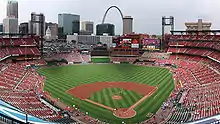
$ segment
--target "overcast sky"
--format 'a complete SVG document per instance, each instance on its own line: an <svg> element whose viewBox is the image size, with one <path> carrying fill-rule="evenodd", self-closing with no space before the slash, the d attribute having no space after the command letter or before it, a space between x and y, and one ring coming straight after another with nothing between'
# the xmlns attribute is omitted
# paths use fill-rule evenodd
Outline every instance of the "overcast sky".
<svg viewBox="0 0 220 124"><path fill-rule="evenodd" d="M220 0L18 0L19 4L19 22L26 22L30 20L30 16L31 12L40 12L45 14L46 21L57 22L58 18L58 13L68 13L79 14L82 21L88 20L93 21L97 24L100 23L107 8L111 6L111 5L115 5L119 7L125 16L128 15L134 17L134 31L139 33L161 34L161 16L174 16L175 20L175 30L181 30L185 29L184 24L187 21L197 21L198 18L201 18L205 21L212 21L212 29L220 29ZM116 9L112 9L108 14L106 21L107 22L115 24L117 33L122 32L122 21L120 15ZM0 0L0 22L1 24L6 16L6 4L7 0Z"/></svg>

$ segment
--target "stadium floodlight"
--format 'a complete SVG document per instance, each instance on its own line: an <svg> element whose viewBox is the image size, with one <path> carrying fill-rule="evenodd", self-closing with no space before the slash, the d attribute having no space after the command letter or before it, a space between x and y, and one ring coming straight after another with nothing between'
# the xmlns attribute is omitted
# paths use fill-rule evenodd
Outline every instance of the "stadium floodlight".
<svg viewBox="0 0 220 124"><path fill-rule="evenodd" d="M164 16L162 16L162 38L161 45L161 49L162 51L164 38L165 32L165 28L166 26L170 26L171 28L171 34L173 30L174 32L174 17L172 16L168 17Z"/></svg>

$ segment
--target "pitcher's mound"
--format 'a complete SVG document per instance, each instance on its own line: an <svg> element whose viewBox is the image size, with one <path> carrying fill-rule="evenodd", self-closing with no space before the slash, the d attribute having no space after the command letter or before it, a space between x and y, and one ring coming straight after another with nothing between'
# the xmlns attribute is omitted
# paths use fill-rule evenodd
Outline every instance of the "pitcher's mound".
<svg viewBox="0 0 220 124"><path fill-rule="evenodd" d="M120 109L115 109L117 110L113 111L113 115L119 118L123 118L126 119L134 117L136 115L136 111L132 109L124 108L118 108Z"/></svg>
<svg viewBox="0 0 220 124"><path fill-rule="evenodd" d="M114 100L121 100L123 98L121 96L117 95L113 95L112 98Z"/></svg>

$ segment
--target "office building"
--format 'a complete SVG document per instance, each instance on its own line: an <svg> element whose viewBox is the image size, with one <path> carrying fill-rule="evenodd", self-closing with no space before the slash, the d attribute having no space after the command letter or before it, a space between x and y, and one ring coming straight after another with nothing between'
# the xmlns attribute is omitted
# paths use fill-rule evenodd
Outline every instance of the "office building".
<svg viewBox="0 0 220 124"><path fill-rule="evenodd" d="M38 36L44 36L45 34L45 18L44 14L40 13L41 14L31 13L31 19L29 23L29 33L34 34L36 34Z"/></svg>
<svg viewBox="0 0 220 124"><path fill-rule="evenodd" d="M131 34L133 31L133 18L130 16L125 16L123 19L123 34Z"/></svg>
<svg viewBox="0 0 220 124"><path fill-rule="evenodd" d="M18 33L18 19L14 17L8 17L4 19L3 22L3 31L4 33L13 34Z"/></svg>
<svg viewBox="0 0 220 124"><path fill-rule="evenodd" d="M24 22L26 23L20 23L19 28L19 33L24 34L28 34L28 28L29 30L28 24L29 26L28 22Z"/></svg>
<svg viewBox="0 0 220 124"><path fill-rule="evenodd" d="M7 16L3 21L3 32L6 33L11 34L18 33L18 1L14 0L9 0L7 4Z"/></svg>
<svg viewBox="0 0 220 124"><path fill-rule="evenodd" d="M72 34L79 34L80 32L80 21L76 20L75 19L72 23Z"/></svg>
<svg viewBox="0 0 220 124"><path fill-rule="evenodd" d="M94 23L90 21L83 21L81 24L81 33L86 35L90 35L93 34L94 28Z"/></svg>
<svg viewBox="0 0 220 124"><path fill-rule="evenodd" d="M18 18L18 1L14 0L9 0L7 4L7 17L13 17Z"/></svg>
<svg viewBox="0 0 220 124"><path fill-rule="evenodd" d="M61 35L66 35L75 33L79 33L80 29L80 16L78 15L73 14L69 14L63 13L64 14L59 14L58 17L58 34Z"/></svg>
<svg viewBox="0 0 220 124"><path fill-rule="evenodd" d="M0 23L0 33L4 32L3 31L3 25L4 24Z"/></svg>
<svg viewBox="0 0 220 124"><path fill-rule="evenodd" d="M211 27L212 23L210 22L203 22L203 20L202 19L198 19L198 22L187 22L185 23L186 29L186 31L198 31L211 30Z"/></svg>
<svg viewBox="0 0 220 124"><path fill-rule="evenodd" d="M98 24L96 27L96 35L103 35L114 36L115 34L115 26L112 24L106 23L104 24Z"/></svg>

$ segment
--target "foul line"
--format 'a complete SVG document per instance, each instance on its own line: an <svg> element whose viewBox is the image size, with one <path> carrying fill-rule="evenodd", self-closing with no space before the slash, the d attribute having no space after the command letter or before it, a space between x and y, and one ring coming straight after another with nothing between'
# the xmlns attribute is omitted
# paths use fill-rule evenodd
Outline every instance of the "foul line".
<svg viewBox="0 0 220 124"><path fill-rule="evenodd" d="M114 111L114 108L109 107L99 103L93 101L88 99L83 99L86 101L95 105L100 106L108 110L113 111Z"/></svg>
<svg viewBox="0 0 220 124"><path fill-rule="evenodd" d="M156 88L155 88L150 92L142 98L137 102L127 109L127 111L128 111L132 110L146 99L152 95L158 88L157 86ZM108 106L106 106L102 104L88 99L84 99L84 101L86 101L97 106L99 106L108 110L112 111L116 110L115 109Z"/></svg>
<svg viewBox="0 0 220 124"><path fill-rule="evenodd" d="M141 103L155 92L158 88L157 86L156 88L155 88L149 93L142 98L137 102L134 104L129 108L128 108L127 112L128 111L133 109Z"/></svg>

